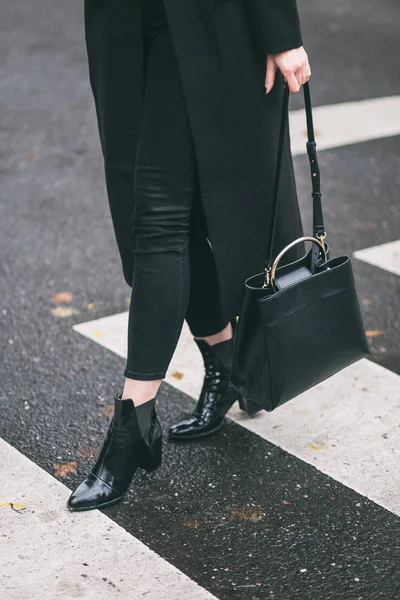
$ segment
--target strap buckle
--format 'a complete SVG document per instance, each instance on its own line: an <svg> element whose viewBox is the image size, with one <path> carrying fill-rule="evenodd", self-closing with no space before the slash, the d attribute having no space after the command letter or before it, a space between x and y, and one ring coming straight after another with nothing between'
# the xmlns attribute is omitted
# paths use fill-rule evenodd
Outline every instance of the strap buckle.
<svg viewBox="0 0 400 600"><path fill-rule="evenodd" d="M325 230L322 234L318 233L315 234L315 236L321 243L324 250L325 252L326 246L324 240L326 238L326 234Z"/></svg>
<svg viewBox="0 0 400 600"><path fill-rule="evenodd" d="M271 284L271 270L272 270L270 266L266 266L264 270L265 272L264 283L262 287L262 289L269 287Z"/></svg>
<svg viewBox="0 0 400 600"><path fill-rule="evenodd" d="M316 160L317 157L316 148L317 145L315 141L307 141L306 146L308 155L310 160Z"/></svg>

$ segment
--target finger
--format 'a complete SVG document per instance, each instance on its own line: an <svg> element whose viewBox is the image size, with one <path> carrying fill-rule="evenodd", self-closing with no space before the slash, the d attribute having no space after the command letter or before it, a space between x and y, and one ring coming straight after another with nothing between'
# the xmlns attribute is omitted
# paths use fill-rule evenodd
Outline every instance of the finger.
<svg viewBox="0 0 400 600"><path fill-rule="evenodd" d="M265 83L265 93L269 93L272 89L274 85L277 67L273 58L274 57L268 56L267 61L267 65Z"/></svg>
<svg viewBox="0 0 400 600"><path fill-rule="evenodd" d="M288 84L290 94L291 93L297 93L300 89L300 84L294 72L288 72L284 74L286 80Z"/></svg>
<svg viewBox="0 0 400 600"><path fill-rule="evenodd" d="M309 70L309 65L306 63L299 69L297 74L297 78L300 84L303 85L309 80L311 73L310 68Z"/></svg>
<svg viewBox="0 0 400 600"><path fill-rule="evenodd" d="M302 70L302 76L303 86L309 80L311 73L311 71L307 62L303 67Z"/></svg>
<svg viewBox="0 0 400 600"><path fill-rule="evenodd" d="M307 79L305 67L304 66L300 69L299 69L296 75L297 78L301 87L304 83L306 83Z"/></svg>
<svg viewBox="0 0 400 600"><path fill-rule="evenodd" d="M307 54L306 57L306 59L303 64L303 72L302 77L303 75L303 83L305 83L310 79L311 75L311 70Z"/></svg>

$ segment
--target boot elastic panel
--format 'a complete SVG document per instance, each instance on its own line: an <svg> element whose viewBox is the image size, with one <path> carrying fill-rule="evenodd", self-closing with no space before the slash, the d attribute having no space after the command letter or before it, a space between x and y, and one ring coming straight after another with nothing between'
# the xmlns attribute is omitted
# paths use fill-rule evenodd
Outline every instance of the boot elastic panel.
<svg viewBox="0 0 400 600"><path fill-rule="evenodd" d="M149 446L149 436L152 426L154 423L153 413L156 403L156 397L136 406L131 398L121 399L122 394L115 390L114 395L115 403L114 416L117 420L125 415L128 416L133 412L142 436Z"/></svg>
<svg viewBox="0 0 400 600"><path fill-rule="evenodd" d="M153 398L135 407L136 416L139 428L146 443L150 446L150 432L152 427L154 423L153 414L155 407L156 402L156 398Z"/></svg>

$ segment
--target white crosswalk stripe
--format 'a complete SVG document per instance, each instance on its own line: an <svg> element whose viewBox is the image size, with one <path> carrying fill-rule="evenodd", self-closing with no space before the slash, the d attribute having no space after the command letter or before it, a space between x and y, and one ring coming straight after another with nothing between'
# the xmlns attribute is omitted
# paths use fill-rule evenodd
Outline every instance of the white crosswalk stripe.
<svg viewBox="0 0 400 600"><path fill-rule="evenodd" d="M388 97L313 107L313 113L317 145L319 150L329 149L376 139L400 135L400 95ZM305 154L306 131L304 110L290 111L291 144L293 155Z"/></svg>
<svg viewBox="0 0 400 600"><path fill-rule="evenodd" d="M400 276L400 240L395 241L375 246L356 251L352 254L356 259L360 260Z"/></svg>
<svg viewBox="0 0 400 600"><path fill-rule="evenodd" d="M7 502L27 505L21 514L7 506L2 506L0 513L1 545L1 597L5 600L46 600L80 598L95 600L110 598L132 599L145 597L149 600L166 600L166 589L170 598L189 598L193 600L217 600L215 597L99 511L69 513L65 503L70 492L65 486L5 442L0 439L0 488L2 495L0 504ZM23 565L23 572L16 576L16 563Z"/></svg>

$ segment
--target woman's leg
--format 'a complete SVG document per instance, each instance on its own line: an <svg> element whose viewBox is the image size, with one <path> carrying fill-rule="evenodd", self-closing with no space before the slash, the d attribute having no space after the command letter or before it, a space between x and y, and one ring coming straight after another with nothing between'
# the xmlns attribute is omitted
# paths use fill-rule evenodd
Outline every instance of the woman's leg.
<svg viewBox="0 0 400 600"><path fill-rule="evenodd" d="M203 339L212 345L232 338L232 324L222 320L219 285L213 252L208 237L207 224L199 190L193 201L192 208L190 237L189 256L191 277L190 282L190 293L188 306L186 314L186 320L193 336L197 339Z"/></svg>
<svg viewBox="0 0 400 600"><path fill-rule="evenodd" d="M144 12L146 36L146 69L145 96L142 125L136 160L135 209L133 220L135 231L135 259L128 331L128 354L125 372L126 380L123 396L114 391L114 413L105 441L95 464L87 477L71 495L67 503L69 508L76 511L105 507L119 501L126 492L137 467L150 471L160 467L162 452L162 430L154 406L156 393L174 352L184 320L190 291L189 246L190 217L192 201L197 184L192 144L170 38L161 0L144 0L146 8Z"/></svg>
<svg viewBox="0 0 400 600"><path fill-rule="evenodd" d="M179 440L195 439L209 435L219 430L229 409L238 397L238 393L230 386L230 374L233 351L232 324L223 322L221 312L220 293L214 256L209 242L204 212L198 193L192 205L192 223L190 241L190 298L186 315L188 325L204 361L205 372L202 388L197 402L191 414L185 416L169 428L170 439Z"/></svg>
<svg viewBox="0 0 400 600"><path fill-rule="evenodd" d="M128 327L128 354L124 374L126 378L122 398L132 398L136 406L154 397L165 375L179 338L186 312L190 290L189 241L191 208L198 184L193 144L172 43L167 26L162 24L162 15L152 12L153 22L157 25L156 33L149 43L146 66L145 94L141 129L136 158L135 189L135 208L133 219L135 238L135 261ZM151 10L161 10L163 3L150 0Z"/></svg>

